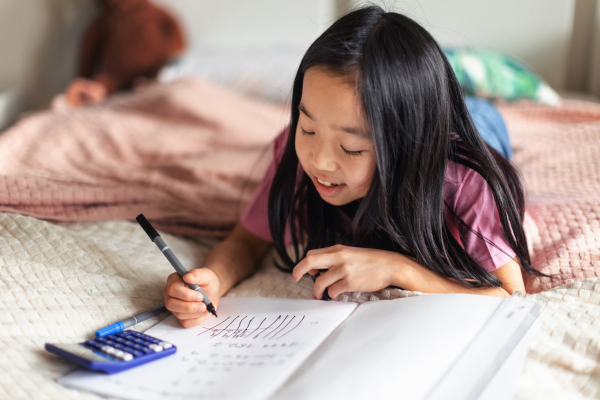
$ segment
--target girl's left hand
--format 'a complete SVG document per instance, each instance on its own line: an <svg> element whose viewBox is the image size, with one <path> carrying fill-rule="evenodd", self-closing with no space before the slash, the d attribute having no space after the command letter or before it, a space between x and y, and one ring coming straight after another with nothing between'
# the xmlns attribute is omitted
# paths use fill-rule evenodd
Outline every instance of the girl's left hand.
<svg viewBox="0 0 600 400"><path fill-rule="evenodd" d="M408 257L395 252L373 249L351 247L340 245L336 245L331 247L309 251L306 257L294 267L292 279L297 282L305 273L316 275L320 270L329 269L316 278L313 290L313 295L320 300L326 287L329 295L332 299L344 292L373 292L397 283L399 275L406 271L410 263Z"/></svg>

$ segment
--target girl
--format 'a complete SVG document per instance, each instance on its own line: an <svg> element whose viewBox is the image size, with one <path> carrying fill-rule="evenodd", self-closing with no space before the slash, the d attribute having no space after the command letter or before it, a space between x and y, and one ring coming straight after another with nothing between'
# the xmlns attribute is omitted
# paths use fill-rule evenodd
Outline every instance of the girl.
<svg viewBox="0 0 600 400"><path fill-rule="evenodd" d="M227 290L253 273L257 262L272 243L283 261L281 268L293 271L292 278L296 282L305 274L321 273L314 284L313 297L320 299L327 288L331 298L348 291L372 292L390 286L428 293L469 293L506 297L517 290L524 292L522 271L538 274L531 266L523 227L524 197L516 170L504 157L483 141L470 116L456 78L441 49L427 31L407 17L373 6L349 13L336 22L313 43L304 56L293 85L291 126L276 140L274 160L254 199L229 237L209 252L204 268L191 271L183 280L200 285L215 305ZM164 292L166 305L186 328L202 323L208 316L199 294L187 288L177 274L169 276ZM501 146L507 140L484 128ZM504 129L501 119L496 134Z"/></svg>

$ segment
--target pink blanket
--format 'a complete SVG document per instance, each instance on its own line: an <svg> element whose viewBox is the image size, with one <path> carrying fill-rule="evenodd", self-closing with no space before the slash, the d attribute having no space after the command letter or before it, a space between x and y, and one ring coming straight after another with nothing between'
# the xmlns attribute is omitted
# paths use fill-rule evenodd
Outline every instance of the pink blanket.
<svg viewBox="0 0 600 400"><path fill-rule="evenodd" d="M528 201L527 210L535 222L535 226L525 226L533 249L531 262L535 268L547 274L556 274L556 279L533 277L527 284L527 292L539 292L559 285L592 277L600 277L600 105L586 102L566 101L562 105L553 107L524 102L500 105L500 110L505 118L515 151L514 161L524 175Z"/></svg>
<svg viewBox="0 0 600 400"><path fill-rule="evenodd" d="M68 111L47 110L24 118L14 127L0 135L0 211L16 212L52 220L84 220L133 219L142 212L160 229L178 234L224 236L238 220L270 161L271 154L269 143L288 122L286 111L273 106L241 98L203 81L188 79L165 85L155 85L133 93L116 96L98 106ZM532 278L527 283L528 292L538 292L557 285L600 275L600 105L585 102L567 101L561 106L553 107L524 102L501 105L515 149L515 162L524 175L528 197L528 213L535 222L525 226L531 241L534 268L555 275L558 279Z"/></svg>
<svg viewBox="0 0 600 400"><path fill-rule="evenodd" d="M0 211L16 212L46 219L66 221L83 220L133 219L142 212L160 229L174 233L222 236L232 228L260 180L270 160L269 144L289 121L283 108L240 98L223 89L198 79L186 79L171 84L150 86L133 93L116 96L97 106L67 111L49 110L28 116L0 136Z"/></svg>

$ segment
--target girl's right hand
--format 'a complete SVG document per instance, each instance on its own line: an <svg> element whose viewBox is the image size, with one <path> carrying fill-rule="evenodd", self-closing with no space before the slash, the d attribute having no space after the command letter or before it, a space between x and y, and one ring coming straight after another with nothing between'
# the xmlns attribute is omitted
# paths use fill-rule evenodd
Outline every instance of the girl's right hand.
<svg viewBox="0 0 600 400"><path fill-rule="evenodd" d="M216 309L220 298L219 293L221 285L218 277L213 271L207 268L201 268L192 270L182 278L176 273L169 275L166 286L163 290L166 308L171 311L185 328L193 327L202 324L210 315L202 301L202 295L188 287L184 282L199 285L211 301Z"/></svg>

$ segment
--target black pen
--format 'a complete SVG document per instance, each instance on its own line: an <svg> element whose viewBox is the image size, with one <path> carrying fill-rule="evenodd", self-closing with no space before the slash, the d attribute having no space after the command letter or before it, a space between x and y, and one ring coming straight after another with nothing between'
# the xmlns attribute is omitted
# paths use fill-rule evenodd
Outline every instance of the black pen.
<svg viewBox="0 0 600 400"><path fill-rule="evenodd" d="M328 289L326 288L323 293L322 298L322 300L329 301L333 300L332 299L329 295L328 293ZM315 282L317 277L320 276L321 272L319 272L315 275L310 275L313 281L313 283Z"/></svg>
<svg viewBox="0 0 600 400"><path fill-rule="evenodd" d="M162 239L158 233L148 221L143 214L139 214L136 219L137 221L148 235L153 242L154 242L171 264L179 275L181 277L189 273ZM189 288L200 293L203 297L202 301L206 306L207 310L216 317L217 317L216 311L210 300L198 285L186 283Z"/></svg>

